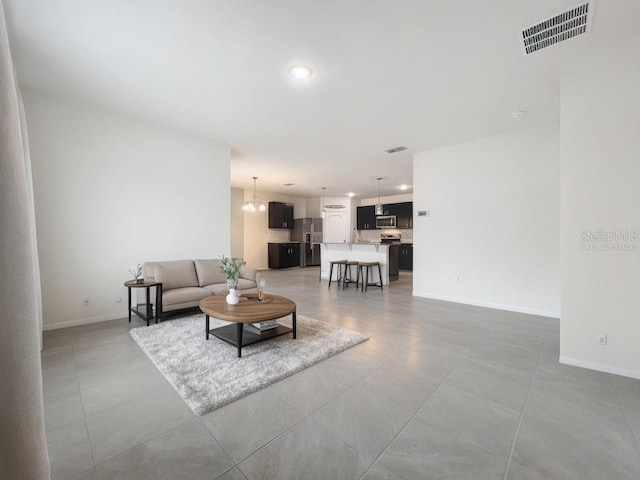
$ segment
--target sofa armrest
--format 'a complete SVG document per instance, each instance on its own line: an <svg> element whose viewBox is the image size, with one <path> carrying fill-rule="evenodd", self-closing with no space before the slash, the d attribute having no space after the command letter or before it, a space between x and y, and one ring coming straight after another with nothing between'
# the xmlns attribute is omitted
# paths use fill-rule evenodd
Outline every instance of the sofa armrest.
<svg viewBox="0 0 640 480"><path fill-rule="evenodd" d="M245 265L244 265L240 267L239 272L239 277L245 279L257 282L257 276L259 272L257 268L251 267L249 267Z"/></svg>

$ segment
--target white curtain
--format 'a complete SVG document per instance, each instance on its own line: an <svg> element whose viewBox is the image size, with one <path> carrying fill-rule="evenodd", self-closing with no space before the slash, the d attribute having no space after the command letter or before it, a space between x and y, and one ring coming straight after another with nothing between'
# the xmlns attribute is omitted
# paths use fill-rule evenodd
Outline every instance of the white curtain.
<svg viewBox="0 0 640 480"><path fill-rule="evenodd" d="M29 148L27 124L21 92L18 86L17 78L14 71L14 82L16 86L18 104L20 116L20 127L22 135L22 142L27 186L29 223L32 230L32 254L34 262L33 270L34 280L34 298L39 331L40 350L42 350L42 342L43 320L42 303L41 284L37 240L35 210L35 204L33 188L33 181L30 154Z"/></svg>
<svg viewBox="0 0 640 480"><path fill-rule="evenodd" d="M45 480L50 477L44 422L42 376L40 357L41 319L39 312L39 282L37 282L37 264L33 197L28 159L25 155L26 138L22 129L19 96L9 46L3 4L0 0L0 479L15 479Z"/></svg>

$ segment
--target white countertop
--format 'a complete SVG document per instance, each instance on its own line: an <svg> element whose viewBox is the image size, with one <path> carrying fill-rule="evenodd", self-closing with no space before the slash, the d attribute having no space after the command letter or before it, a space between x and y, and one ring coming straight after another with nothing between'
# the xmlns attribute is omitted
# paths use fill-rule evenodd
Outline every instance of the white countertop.
<svg viewBox="0 0 640 480"><path fill-rule="evenodd" d="M389 260L389 248L390 244L370 243L345 243L325 243L321 244L322 251L321 256L321 270L320 275L322 279L328 279L330 271L330 262L345 259L364 262L380 262L383 285L388 285L389 279L387 268Z"/></svg>
<svg viewBox="0 0 640 480"><path fill-rule="evenodd" d="M360 246L379 246L381 245L384 246L389 244L376 243L374 242L338 242L334 243L330 242L322 242L326 245L344 245L353 246L351 245Z"/></svg>

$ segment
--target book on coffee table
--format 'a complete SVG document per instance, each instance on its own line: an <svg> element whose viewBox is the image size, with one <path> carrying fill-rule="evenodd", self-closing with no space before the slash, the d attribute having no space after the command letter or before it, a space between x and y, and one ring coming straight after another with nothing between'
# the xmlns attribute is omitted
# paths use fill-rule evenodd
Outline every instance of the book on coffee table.
<svg viewBox="0 0 640 480"><path fill-rule="evenodd" d="M276 320L269 320L269 321L247 324L245 325L249 331L254 331L252 332L259 333L264 332L278 327L278 324Z"/></svg>

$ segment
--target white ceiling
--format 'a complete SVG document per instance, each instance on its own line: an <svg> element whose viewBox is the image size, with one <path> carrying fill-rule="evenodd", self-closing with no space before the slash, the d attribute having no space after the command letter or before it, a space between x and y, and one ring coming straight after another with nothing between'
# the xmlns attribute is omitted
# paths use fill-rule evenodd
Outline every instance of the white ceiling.
<svg viewBox="0 0 640 480"><path fill-rule="evenodd" d="M518 44L519 30L575 5L578 0L439 0L193 0L189 1L153 0L4 0L14 59L21 85L141 117L229 143L232 149L232 186L252 188L252 176L258 176L258 190L301 196L319 196L324 185L328 196L355 192L362 197L378 196L377 176L382 176L382 195L399 194L399 184L412 184L412 153L559 119L560 53L584 40L579 38L525 57ZM290 66L297 63L309 64L315 73L308 85L297 85L286 75ZM597 4L592 35L597 33L599 18L619 12L621 4L631 5L634 0L617 0L617 11L602 0ZM391 155L383 150L405 144L409 150ZM515 122L510 112L524 109L528 115Z"/></svg>

